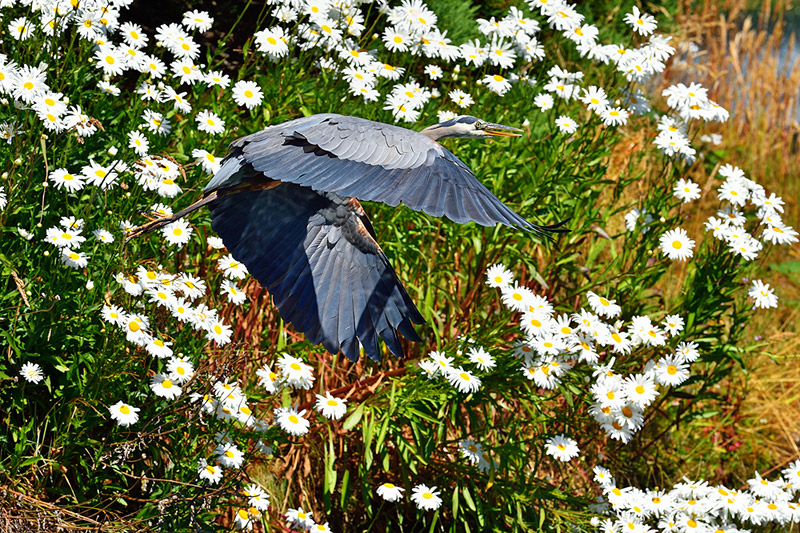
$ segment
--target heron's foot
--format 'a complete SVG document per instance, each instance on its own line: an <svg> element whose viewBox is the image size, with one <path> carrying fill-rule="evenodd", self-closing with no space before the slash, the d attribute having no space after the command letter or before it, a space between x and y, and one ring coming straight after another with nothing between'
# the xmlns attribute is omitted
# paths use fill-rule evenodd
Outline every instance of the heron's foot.
<svg viewBox="0 0 800 533"><path fill-rule="evenodd" d="M168 216L164 214L157 211L148 211L150 212L141 211L139 214L144 217L151 222L157 220L161 219Z"/></svg>
<svg viewBox="0 0 800 533"><path fill-rule="evenodd" d="M165 216L156 212L150 212L149 214L145 213L141 214L150 221L147 223L132 229L125 237L124 242L127 242L146 233L148 233L160 228L174 221L176 217L172 216Z"/></svg>

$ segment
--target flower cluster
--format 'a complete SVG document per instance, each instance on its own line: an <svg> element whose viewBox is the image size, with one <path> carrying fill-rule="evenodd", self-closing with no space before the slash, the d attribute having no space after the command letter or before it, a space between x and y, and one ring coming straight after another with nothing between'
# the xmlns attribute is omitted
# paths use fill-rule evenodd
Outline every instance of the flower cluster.
<svg viewBox="0 0 800 533"><path fill-rule="evenodd" d="M744 172L738 167L727 164L720 167L719 174L726 179L717 191L718 197L724 206L713 216L709 217L705 223L705 229L717 239L723 241L727 246L729 251L746 261L755 259L766 243L773 244L795 244L798 240L798 232L783 222L781 216L784 210L782 199L773 193L768 195L763 187L751 179L746 177ZM748 216L753 223L757 220L758 224L752 224L748 232ZM755 216L747 211L749 205ZM761 232L756 237L750 232Z"/></svg>
<svg viewBox="0 0 800 533"><path fill-rule="evenodd" d="M86 237L82 235L85 220L72 217L62 217L58 226L52 226L46 230L46 236L44 240L55 247L58 251L60 260L66 265L79 270L87 266L89 258L86 253L79 250L82 244L86 241ZM112 242L114 237L104 230L96 230L95 236L102 242Z"/></svg>
<svg viewBox="0 0 800 533"><path fill-rule="evenodd" d="M202 303L195 306L193 302L206 294L206 281L187 273L173 274L163 271L149 270L141 265L134 274L126 275L122 273L115 274L115 279L130 296L142 298L169 312L179 322L191 325L195 330L204 332L207 339L221 346L231 341L232 327L224 323L215 310ZM120 307L105 305L103 309L103 320L117 326L125 332L128 341L145 348L150 354L162 358L170 357L173 353L168 344L150 332L149 320L146 316L138 313L129 313Z"/></svg>
<svg viewBox="0 0 800 533"><path fill-rule="evenodd" d="M782 471L783 476L770 481L756 473L754 478L748 480L748 489L738 490L721 485L711 486L706 481L685 479L669 490L641 490L634 487L618 487L611 473L603 467L595 467L595 480L603 490L605 503L597 506L599 510L614 516L601 521L597 520L598 531L605 533L623 531L704 532L723 531L727 532L750 531L751 527L774 525L788 526L800 520L800 503L796 502L800 491L800 461L795 461Z"/></svg>
<svg viewBox="0 0 800 533"><path fill-rule="evenodd" d="M462 393L474 393L481 389L481 379L475 372L460 366L454 366L455 359L437 351L429 352L429 357L418 362L419 367L429 379L442 378ZM466 356L470 363L476 366L479 371L486 372L491 371L496 365L494 358L486 350L481 347L473 345L468 348ZM463 352L459 350L456 355L460 357L464 356Z"/></svg>
<svg viewBox="0 0 800 533"><path fill-rule="evenodd" d="M513 275L502 265L494 265L487 270L487 284L501 290L503 302L510 310L521 313L520 325L524 338L516 343L512 354L523 362L519 371L538 387L547 390L555 389L570 370L580 363L589 363L594 381L589 387L593 400L589 411L610 438L627 443L643 425L645 409L660 395L659 387L677 387L690 377L689 366L700 357L696 342L676 342L684 326L684 319L678 315L667 315L658 322L645 315L632 316L627 327L618 319L622 308L613 300L587 290L588 308L582 308L572 314L557 315L551 303L544 297L535 294L527 288L514 283ZM639 348L647 352L663 353L649 360L641 372L625 376L614 369L617 357L626 357ZM549 454L563 460L577 454L577 446L573 448L570 439L558 438L549 443Z"/></svg>

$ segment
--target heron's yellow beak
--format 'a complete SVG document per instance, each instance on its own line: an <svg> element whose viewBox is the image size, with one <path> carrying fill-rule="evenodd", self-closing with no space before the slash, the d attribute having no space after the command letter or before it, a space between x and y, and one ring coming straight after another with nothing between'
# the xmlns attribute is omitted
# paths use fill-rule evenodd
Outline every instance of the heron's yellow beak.
<svg viewBox="0 0 800 533"><path fill-rule="evenodd" d="M481 129L486 134L490 136L499 136L516 137L521 136L521 133L523 130L516 128L499 124L491 123L485 123Z"/></svg>

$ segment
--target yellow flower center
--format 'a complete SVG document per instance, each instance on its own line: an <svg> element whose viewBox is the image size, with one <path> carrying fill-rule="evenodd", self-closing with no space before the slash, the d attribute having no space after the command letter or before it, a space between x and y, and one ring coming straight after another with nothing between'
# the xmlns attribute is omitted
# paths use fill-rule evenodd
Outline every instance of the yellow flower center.
<svg viewBox="0 0 800 533"><path fill-rule="evenodd" d="M127 406L126 405L122 405L119 409L122 414L127 415L130 413L130 408Z"/></svg>

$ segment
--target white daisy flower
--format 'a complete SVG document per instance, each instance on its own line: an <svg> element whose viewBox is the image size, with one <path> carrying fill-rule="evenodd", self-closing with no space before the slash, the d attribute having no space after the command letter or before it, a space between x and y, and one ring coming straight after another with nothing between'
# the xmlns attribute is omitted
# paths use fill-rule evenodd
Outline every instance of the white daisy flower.
<svg viewBox="0 0 800 533"><path fill-rule="evenodd" d="M200 459L199 462L198 472L200 479L204 479L211 485L217 484L221 480L224 470L222 467L208 464L204 459Z"/></svg>
<svg viewBox="0 0 800 533"><path fill-rule="evenodd" d="M275 423L284 431L291 435L298 436L304 435L309 431L310 423L303 415L307 412L304 410L299 412L293 408L277 408L275 411Z"/></svg>
<svg viewBox="0 0 800 533"><path fill-rule="evenodd" d="M687 232L681 227L666 232L659 238L660 246L662 253L672 260L678 259L684 261L693 256L693 249L696 241L689 239Z"/></svg>
<svg viewBox="0 0 800 533"><path fill-rule="evenodd" d="M549 438L545 445L545 452L549 455L561 461L565 462L570 460L579 454L579 449L576 441L562 434Z"/></svg>
<svg viewBox="0 0 800 533"><path fill-rule="evenodd" d="M393 484L388 482L381 484L376 490L376 493L386 501L393 502L400 501L403 496L404 489Z"/></svg>
<svg viewBox="0 0 800 533"><path fill-rule="evenodd" d="M243 80L236 83L232 90L232 96L235 103L240 106L244 106L248 109L252 109L260 104L263 98L263 92L257 84L251 81L245 81Z"/></svg>
<svg viewBox="0 0 800 533"><path fill-rule="evenodd" d="M157 396L172 400L176 399L182 392L181 388L173 382L167 374L159 373L150 380L150 387Z"/></svg>
<svg viewBox="0 0 800 533"><path fill-rule="evenodd" d="M445 375L449 383L463 393L470 393L478 391L481 386L481 379L461 367L451 369Z"/></svg>
<svg viewBox="0 0 800 533"><path fill-rule="evenodd" d="M755 300L755 307L760 308L770 308L777 307L778 298L774 293L774 289L770 288L769 284L765 284L760 280L756 279L748 292L749 297Z"/></svg>
<svg viewBox="0 0 800 533"><path fill-rule="evenodd" d="M27 381L31 383L37 384L44 379L44 375L41 367L38 363L34 363L28 362L23 365L20 371L20 375Z"/></svg>
<svg viewBox="0 0 800 533"><path fill-rule="evenodd" d="M435 510L439 508L442 502L440 495L440 491L437 490L437 487L429 487L423 484L419 484L413 488L412 492L411 499L420 510Z"/></svg>
<svg viewBox="0 0 800 533"><path fill-rule="evenodd" d="M346 400L333 397L328 391L324 396L317 394L317 399L315 407L324 417L333 420L341 419L345 414L347 410L346 404Z"/></svg>
<svg viewBox="0 0 800 533"><path fill-rule="evenodd" d="M120 426L127 427L137 422L139 417L137 413L141 410L122 401L120 401L108 408L111 418L115 420Z"/></svg>
<svg viewBox="0 0 800 533"><path fill-rule="evenodd" d="M214 135L215 135L225 132L225 123L217 114L207 110L202 110L196 115L195 120L198 126L198 130Z"/></svg>
<svg viewBox="0 0 800 533"><path fill-rule="evenodd" d="M508 286L514 281L514 274L502 264L494 264L487 271L487 280L486 282L490 287L501 288Z"/></svg>

